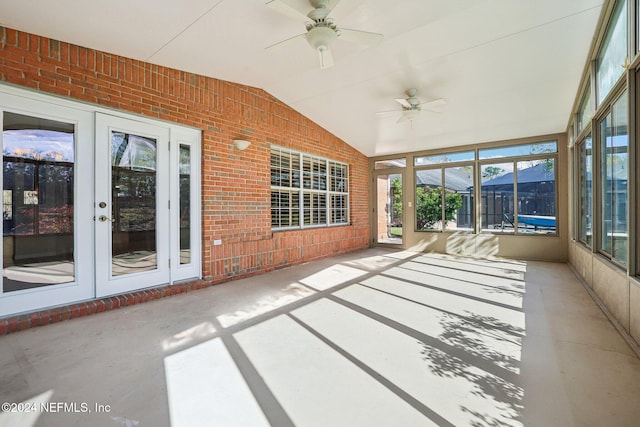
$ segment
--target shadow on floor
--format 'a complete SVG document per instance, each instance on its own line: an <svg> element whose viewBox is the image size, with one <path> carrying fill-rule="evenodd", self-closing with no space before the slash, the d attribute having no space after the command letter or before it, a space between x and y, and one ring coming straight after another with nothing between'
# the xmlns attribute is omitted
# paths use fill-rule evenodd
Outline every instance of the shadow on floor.
<svg viewBox="0 0 640 427"><path fill-rule="evenodd" d="M583 309L580 326L602 330L609 347L596 350L581 343L564 344L553 330L577 319L558 320L543 295L553 285L554 299L566 298L565 307L572 313L571 304L586 304L570 298L581 291L579 281L562 279L566 292L557 283L545 285L549 278L567 274L567 266L375 249L312 263L171 298L0 338L0 394L10 402L40 401L31 418L9 412L0 413L0 425L173 426L471 426L576 425L585 420L582 409L596 425L622 425L640 416L639 407L606 400L607 394L637 396L640 391L640 364L593 307ZM614 382L582 393L579 386L593 386L587 377L589 369L620 370L620 360L625 362L627 385ZM92 411L81 412L45 410L52 403L85 403Z"/></svg>

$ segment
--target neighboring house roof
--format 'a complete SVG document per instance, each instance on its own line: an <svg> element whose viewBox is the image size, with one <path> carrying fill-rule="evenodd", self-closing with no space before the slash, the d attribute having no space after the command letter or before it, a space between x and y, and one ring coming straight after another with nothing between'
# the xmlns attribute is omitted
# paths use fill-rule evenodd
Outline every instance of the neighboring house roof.
<svg viewBox="0 0 640 427"><path fill-rule="evenodd" d="M554 170L545 163L540 164L524 169L518 170L518 184L532 183L549 182L555 181ZM461 169L447 169L446 176L446 189L456 191L468 191L473 185L473 178L471 174L462 170ZM441 183L440 169L425 170L425 174L419 171L416 175L416 186L440 187ZM514 185L514 173L512 172L506 174L499 176L482 183L482 187L491 186ZM627 181L626 168L614 168L613 173L616 180L623 181ZM589 172L587 179L592 178Z"/></svg>
<svg viewBox="0 0 640 427"><path fill-rule="evenodd" d="M554 169L548 167L547 163L542 163L529 168L519 170L517 178L519 184L527 183L555 181ZM482 183L483 186L510 185L514 183L514 173L511 172Z"/></svg>
<svg viewBox="0 0 640 427"><path fill-rule="evenodd" d="M445 185L445 189L456 191L468 191L469 188L473 186L473 175L460 169L451 168L446 170ZM420 186L437 187L441 186L441 176L439 168L434 170L429 170L428 173L422 173L418 172L416 175L416 185ZM437 171L437 173L433 173L433 171Z"/></svg>

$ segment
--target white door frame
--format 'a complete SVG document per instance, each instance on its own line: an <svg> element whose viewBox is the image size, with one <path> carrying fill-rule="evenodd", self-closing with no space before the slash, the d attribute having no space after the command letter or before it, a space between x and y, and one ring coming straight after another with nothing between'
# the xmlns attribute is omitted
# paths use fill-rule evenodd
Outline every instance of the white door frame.
<svg viewBox="0 0 640 427"><path fill-rule="evenodd" d="M373 176L373 185L374 199L373 204L375 216L372 229L374 234L374 238L373 243L377 245L387 245L397 247L404 247L406 244L406 212L405 208L406 192L406 176L405 169L395 168L375 170ZM389 180L390 175L400 175L402 186L402 217L403 229L401 238L396 240L392 239L380 239L380 227L378 214L380 216L380 196L378 186L378 178L381 176L387 176ZM390 203L384 203L388 206Z"/></svg>

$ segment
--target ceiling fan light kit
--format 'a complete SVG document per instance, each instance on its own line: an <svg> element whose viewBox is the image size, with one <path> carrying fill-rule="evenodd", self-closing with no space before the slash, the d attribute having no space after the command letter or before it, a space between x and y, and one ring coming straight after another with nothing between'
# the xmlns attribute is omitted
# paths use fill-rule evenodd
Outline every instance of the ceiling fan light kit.
<svg viewBox="0 0 640 427"><path fill-rule="evenodd" d="M335 31L328 27L313 27L306 35L306 40L314 49L319 50L325 50L329 49L332 43L336 40L337 36Z"/></svg>
<svg viewBox="0 0 640 427"><path fill-rule="evenodd" d="M333 59L330 48L337 37L336 31L328 27L315 26L306 34L307 43L317 50L319 54L320 68L323 69L333 66Z"/></svg>
<svg viewBox="0 0 640 427"><path fill-rule="evenodd" d="M406 109L408 110L403 110L401 117L398 119L398 123L406 121L412 121L418 117L420 113L420 109Z"/></svg>

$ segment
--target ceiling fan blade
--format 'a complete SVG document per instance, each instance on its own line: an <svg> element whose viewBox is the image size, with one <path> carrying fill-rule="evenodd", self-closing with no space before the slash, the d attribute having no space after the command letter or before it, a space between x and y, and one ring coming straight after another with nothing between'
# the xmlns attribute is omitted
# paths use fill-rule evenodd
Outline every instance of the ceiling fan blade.
<svg viewBox="0 0 640 427"><path fill-rule="evenodd" d="M433 112L442 112L437 109L442 106L446 105L446 101L444 99L440 98L434 100L425 102L420 104L421 109L426 110Z"/></svg>
<svg viewBox="0 0 640 427"><path fill-rule="evenodd" d="M330 49L319 49L318 52L319 52L320 68L323 69L329 68L333 66L334 62L332 54Z"/></svg>
<svg viewBox="0 0 640 427"><path fill-rule="evenodd" d="M403 107L408 109L412 108L411 104L405 99L401 98L400 99L396 99L394 100L403 106Z"/></svg>
<svg viewBox="0 0 640 427"><path fill-rule="evenodd" d="M304 39L306 35L307 34L300 34L285 40L276 43L272 45L266 47L265 50L272 51L276 51L291 44L299 39Z"/></svg>
<svg viewBox="0 0 640 427"><path fill-rule="evenodd" d="M380 111L375 113L376 115L381 116L397 115L402 113L401 111L397 110L388 110L386 111Z"/></svg>
<svg viewBox="0 0 640 427"><path fill-rule="evenodd" d="M383 34L349 29L339 28L339 38L352 42L370 46L381 42L383 38Z"/></svg>
<svg viewBox="0 0 640 427"><path fill-rule="evenodd" d="M299 21L303 23L311 21L307 16L280 0L272 0L268 2L267 1L266 6L273 10L286 16L292 19Z"/></svg>

